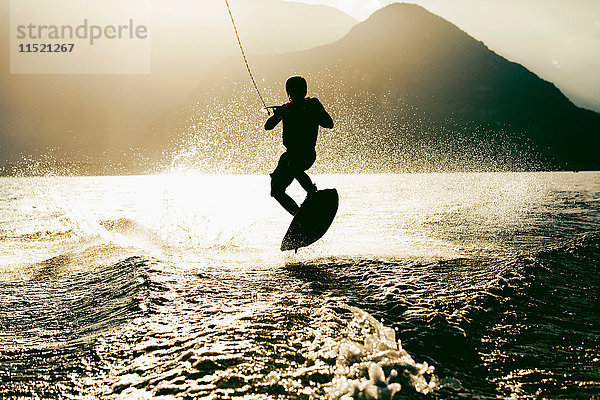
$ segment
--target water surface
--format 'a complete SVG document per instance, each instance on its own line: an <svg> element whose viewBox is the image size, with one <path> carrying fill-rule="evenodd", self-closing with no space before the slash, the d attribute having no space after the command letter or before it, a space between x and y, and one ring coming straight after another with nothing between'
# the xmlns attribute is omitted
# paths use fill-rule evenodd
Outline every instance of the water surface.
<svg viewBox="0 0 600 400"><path fill-rule="evenodd" d="M600 315L598 263L600 256L600 173L490 173L482 174L324 175L314 177L318 187L336 187L340 194L340 211L328 234L318 243L295 254L277 250L290 218L269 196L268 176L212 176L188 174L135 177L87 177L1 178L0 190L0 397L85 398L192 398L210 395L214 398L390 398L589 398L600 393ZM293 187L293 196L302 199L301 188Z"/></svg>

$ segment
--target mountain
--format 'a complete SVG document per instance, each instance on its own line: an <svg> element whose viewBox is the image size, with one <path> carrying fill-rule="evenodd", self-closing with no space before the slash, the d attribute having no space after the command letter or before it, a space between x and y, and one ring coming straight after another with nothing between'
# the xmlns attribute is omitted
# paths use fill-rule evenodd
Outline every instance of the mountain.
<svg viewBox="0 0 600 400"><path fill-rule="evenodd" d="M565 2L564 0L545 0L541 3L533 1L455 0L446 1L432 0L411 0L454 24L472 36L483 42L494 51L508 59L520 63L544 79L552 82L572 101L578 106L600 112L600 62L600 40L600 2L594 1ZM360 20L366 19L372 12L394 0L382 0L370 2L341 2L337 0L301 0L308 3L326 4L340 7Z"/></svg>
<svg viewBox="0 0 600 400"><path fill-rule="evenodd" d="M125 152L132 157L128 149L143 147L151 123L156 117L186 102L193 88L200 84L211 67L230 57L239 57L239 50L224 1L204 2L188 0L154 0L150 31L152 39L152 75L10 75L9 70L9 0L0 0L0 51L2 59L0 70L0 165L26 157L41 158L53 149L51 157L72 162L77 160L94 163L113 161ZM287 2L280 0L229 0L243 41L249 53L268 54L309 48L334 41L346 34L357 21L335 8Z"/></svg>
<svg viewBox="0 0 600 400"><path fill-rule="evenodd" d="M265 97L284 102L283 84L288 75L301 74L309 79L309 94L318 96L330 109L338 125L333 133L322 132L320 142L320 162L316 168L325 171L389 171L489 169L599 169L600 163L597 153L600 143L600 114L576 107L551 83L541 79L527 69L496 54L455 26L419 6L407 4L392 4L375 13L337 42L309 50L253 59L255 72L259 70ZM276 156L279 139L260 130L265 116L255 113L260 106L243 68L231 61L222 65L197 89L190 105L176 116L166 116L157 122L150 142L165 145L165 132L179 129L179 154L191 154L187 163L200 168L223 170L267 171Z"/></svg>

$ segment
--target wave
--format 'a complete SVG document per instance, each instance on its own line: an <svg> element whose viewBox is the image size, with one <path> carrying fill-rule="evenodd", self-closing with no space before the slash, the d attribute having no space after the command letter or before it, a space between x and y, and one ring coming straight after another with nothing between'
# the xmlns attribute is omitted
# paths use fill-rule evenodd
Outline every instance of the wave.
<svg viewBox="0 0 600 400"><path fill-rule="evenodd" d="M551 397L562 395L587 397L600 391L600 374L594 366L600 357L600 314L596 311L600 300L600 277L596 271L600 253L600 232L591 232L562 245L531 253L502 258L465 258L423 263L415 261L387 260L325 260L313 263L292 263L286 267L292 275L307 282L309 291L318 295L343 298L351 305L366 311L396 331L398 337L414 359L422 360L434 367L439 380L436 392L441 398L469 397L492 398L502 397L539 398L540 394Z"/></svg>
<svg viewBox="0 0 600 400"><path fill-rule="evenodd" d="M34 240L53 240L68 237L75 237L93 239L104 236L105 239L111 239L104 234L109 233L117 234L134 240L143 241L154 244L161 244L160 235L155 231L132 219L122 217L117 219L112 219L96 221L85 221L85 229L81 226L82 224L65 217L60 224L52 229L35 230L28 232L14 232L0 231L0 241L15 240L31 241Z"/></svg>
<svg viewBox="0 0 600 400"><path fill-rule="evenodd" d="M0 313L3 317L0 323L1 340L4 347L29 347L40 348L81 340L110 329L128 320L139 311L147 296L147 268L153 261L139 257L131 257L110 266L98 269L46 280L47 274L54 275L55 270L69 263L72 259L67 255L61 255L40 263L41 268L36 275L37 279L25 281L0 283L0 290L3 294L0 300Z"/></svg>
<svg viewBox="0 0 600 400"><path fill-rule="evenodd" d="M388 399L400 394L429 394L437 388L437 381L433 367L426 362L417 363L395 338L395 332L382 324L369 314L355 307L321 309L302 324L294 314L285 317L272 310L266 315L257 314L205 323L204 334L175 332L155 334L138 343L125 359L118 360L109 377L103 376L96 380L79 380L78 391L95 395L102 393L111 398L146 398L165 395L180 398L211 396L217 398L233 396L297 398L297 397L324 398ZM278 326L276 320L288 327Z"/></svg>
<svg viewBox="0 0 600 400"><path fill-rule="evenodd" d="M7 253L4 263L0 264L0 281L9 281L53 279L96 269L105 268L130 256L141 255L160 255L164 249L160 236L154 231L131 219L121 218L114 220L103 220L95 223L87 222L85 229L74 228L71 223L66 227L40 231L5 234L0 238Z"/></svg>
<svg viewBox="0 0 600 400"><path fill-rule="evenodd" d="M115 264L99 269L54 278L0 283L0 352L0 373L11 378L0 387L0 397L36 397L47 398L62 397L60 388L69 382L72 373L85 373L90 364L94 362L98 338L110 331L147 312L150 295L157 288L148 278L148 271L156 261L140 257L129 257ZM68 256L59 256L44 262L46 268L56 268L70 260ZM49 376L44 380L39 379L44 376Z"/></svg>
<svg viewBox="0 0 600 400"><path fill-rule="evenodd" d="M45 239L54 238L66 237L74 235L75 233L73 229L65 229L63 230L41 230L32 232L24 233L5 233L0 235L0 241L17 240L41 240Z"/></svg>
<svg viewBox="0 0 600 400"><path fill-rule="evenodd" d="M59 271L75 262L65 255L50 258L38 266L47 269L38 279L1 284L0 313L9 317L0 322L1 341L8 350L0 354L0 370L20 370L9 386L14 391L18 377L41 376L43 370L72 377L68 392L109 398L162 396L226 398L230 397L395 398L430 393L439 398L472 398L585 396L600 390L593 359L598 357L600 320L597 314L599 276L594 273L600 254L600 233L589 233L568 244L529 254L520 254L507 258L465 258L428 262L374 259L335 259L290 263L278 269L242 267L189 268L183 263L173 266L149 257L134 256L101 268L64 276Z"/></svg>
<svg viewBox="0 0 600 400"><path fill-rule="evenodd" d="M165 245L159 233L134 220L126 218L121 218L114 220L102 220L98 224L109 232L118 234L125 238L129 239L131 243L153 248L154 247L161 248Z"/></svg>
<svg viewBox="0 0 600 400"><path fill-rule="evenodd" d="M506 270L498 279L497 285L474 303L468 315L471 323L463 325L473 335L482 338L478 350L484 363L489 365L489 377L498 384L502 395L535 398L541 394L548 397L564 396L575 397L588 397L600 392L600 373L594 366L600 358L600 315L597 308L600 303L600 277L597 273L597 266L600 259L600 232L590 232L566 244L529 255L521 255L509 261Z"/></svg>

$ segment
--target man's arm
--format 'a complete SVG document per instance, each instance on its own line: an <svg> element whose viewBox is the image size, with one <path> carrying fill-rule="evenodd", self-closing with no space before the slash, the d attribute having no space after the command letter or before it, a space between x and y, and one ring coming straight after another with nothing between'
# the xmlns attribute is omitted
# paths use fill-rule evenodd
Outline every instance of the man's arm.
<svg viewBox="0 0 600 400"><path fill-rule="evenodd" d="M315 102L317 103L319 114L319 119L318 121L319 125L325 128L329 129L333 128L334 124L334 123L331 117L322 104L319 100L315 98Z"/></svg>
<svg viewBox="0 0 600 400"><path fill-rule="evenodd" d="M325 128L330 129L332 129L334 127L334 123L331 116L327 112L323 107L323 114L321 118L320 125Z"/></svg>
<svg viewBox="0 0 600 400"><path fill-rule="evenodd" d="M265 130L271 130L282 120L282 116L277 114L278 113L274 113L266 122L265 125Z"/></svg>
<svg viewBox="0 0 600 400"><path fill-rule="evenodd" d="M281 106L273 107L273 116L272 116L266 121L265 126L265 130L272 130L283 118L286 109L286 105Z"/></svg>

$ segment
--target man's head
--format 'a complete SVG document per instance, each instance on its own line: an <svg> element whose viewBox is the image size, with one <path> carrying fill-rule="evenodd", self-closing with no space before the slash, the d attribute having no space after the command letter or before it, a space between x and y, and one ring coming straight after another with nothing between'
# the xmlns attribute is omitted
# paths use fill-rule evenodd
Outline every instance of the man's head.
<svg viewBox="0 0 600 400"><path fill-rule="evenodd" d="M307 93L307 82L303 77L299 76L293 76L288 79L286 83L286 91L291 100L294 101L301 100L305 98Z"/></svg>

